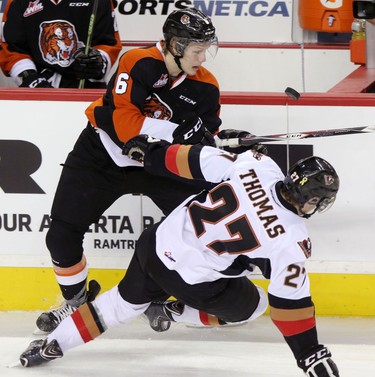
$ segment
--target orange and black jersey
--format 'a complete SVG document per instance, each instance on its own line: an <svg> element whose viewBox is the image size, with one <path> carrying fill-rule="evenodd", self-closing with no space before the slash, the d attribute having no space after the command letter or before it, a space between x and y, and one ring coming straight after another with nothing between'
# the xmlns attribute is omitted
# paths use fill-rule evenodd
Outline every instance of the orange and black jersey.
<svg viewBox="0 0 375 377"><path fill-rule="evenodd" d="M216 133L221 123L219 116L220 110L220 95L218 83L214 76L205 67L200 67L195 76L183 74L172 80L168 73L160 43L149 47L130 50L121 56L118 68L108 84L107 90L104 96L90 105L86 112L89 121L95 126L106 132L116 144L120 147L131 138L141 133L172 141L172 134L181 119L189 114L194 113L201 118L205 127L212 133Z"/></svg>
<svg viewBox="0 0 375 377"><path fill-rule="evenodd" d="M64 75L69 69L74 52L80 47L84 47L87 41L88 27L93 6L94 0L79 1L65 0L8 0L3 17L3 30L2 43L0 49L0 66L5 75L14 77L26 69L34 69L39 72L46 68ZM95 21L91 47L100 50L105 54L109 64L114 64L121 50L121 43L115 20L113 5L111 0L100 0Z"/></svg>

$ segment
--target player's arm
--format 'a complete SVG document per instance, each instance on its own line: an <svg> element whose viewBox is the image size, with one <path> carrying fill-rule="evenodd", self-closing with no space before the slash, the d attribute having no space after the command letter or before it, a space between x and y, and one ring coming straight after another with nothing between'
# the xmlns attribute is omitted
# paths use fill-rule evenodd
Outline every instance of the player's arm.
<svg viewBox="0 0 375 377"><path fill-rule="evenodd" d="M153 137L177 143L192 144L200 143L205 144L214 143L212 135L206 131L200 118L196 114L191 114L180 120L180 124L164 119L156 119L154 115L155 109L168 112L167 105L160 102L158 98L150 99L150 95L153 91L153 86L160 77L160 72L163 72L164 62L160 56L151 57L145 56L141 50L133 50L124 54L121 59L116 73L110 81L105 98L95 102L86 110L86 114L91 123L107 132L116 143L120 146L139 134L146 134ZM166 118L170 118L171 114L166 114ZM149 108L144 104L148 104Z"/></svg>
<svg viewBox="0 0 375 377"><path fill-rule="evenodd" d="M27 37L22 26L23 22L22 12L20 8L21 2L16 2L12 0L9 0L6 5L3 16L3 31L2 42L0 48L0 65L3 72L6 76L11 76L16 81L17 85L20 85L22 81L21 74L26 71L36 71L36 67L31 57L28 47Z"/></svg>
<svg viewBox="0 0 375 377"><path fill-rule="evenodd" d="M316 325L314 304L309 293L309 283L307 274L302 263L296 263L288 266L280 275L277 279L283 285L271 281L269 292L270 316L273 322L282 334L285 340L293 353L299 367L310 377L338 377L339 373L336 365L331 358L331 353L324 345L319 344Z"/></svg>
<svg viewBox="0 0 375 377"><path fill-rule="evenodd" d="M71 74L80 79L87 79L93 81L98 81L105 82L122 48L117 26L113 5L111 0L103 0L98 2L98 8L95 17L92 39L92 43L89 47L85 46L78 48L73 55L73 61L66 71ZM87 40L87 35L81 35L82 40Z"/></svg>
<svg viewBox="0 0 375 377"><path fill-rule="evenodd" d="M93 125L106 131L117 144L121 147L130 139L140 134L142 130L149 135L159 138L171 141L173 132L178 125L170 121L148 117L145 111L145 106L146 100L153 90L152 86L160 77L154 78L155 65L164 65L163 61L149 57L145 57L139 49L127 51L120 59L118 67L115 73L108 84L107 92L104 97L92 103L86 110L86 116Z"/></svg>
<svg viewBox="0 0 375 377"><path fill-rule="evenodd" d="M143 53L139 50L134 50L125 54L121 60L112 93L115 107L113 118L115 128L120 140L126 142L139 134L143 134L178 144L192 144L215 145L213 136L206 128L202 118L194 112L176 115L171 122L173 114L167 105L159 99L155 92L150 100L150 93L154 92L154 86L164 69L165 64L159 55L152 57L138 57ZM211 111L211 115L207 113L201 116L216 130L220 124L220 120L217 116L215 106ZM155 117L155 112L166 112L165 116Z"/></svg>
<svg viewBox="0 0 375 377"><path fill-rule="evenodd" d="M214 75L203 67L201 67L202 72L198 73L196 76L188 77L186 80L199 81L197 89L201 94L201 97L204 98L204 101L200 101L199 106L194 107L198 112L198 114L207 130L212 134L216 136L219 131L219 128L222 123L220 116L221 109L220 98L220 91L219 84Z"/></svg>
<svg viewBox="0 0 375 377"><path fill-rule="evenodd" d="M200 145L189 145L173 144L159 139L155 139L145 135L141 135L124 144L123 153L133 159L144 163L145 170L152 174L169 177L179 177L188 179L203 180L210 182L220 182L229 178L229 173L233 164L237 159L237 155L231 154L212 147Z"/></svg>
<svg viewBox="0 0 375 377"><path fill-rule="evenodd" d="M92 43L92 48L99 51L107 61L106 74L110 71L112 67L115 63L122 47L116 19L115 11L114 10L112 0L99 1L98 11L95 24Z"/></svg>

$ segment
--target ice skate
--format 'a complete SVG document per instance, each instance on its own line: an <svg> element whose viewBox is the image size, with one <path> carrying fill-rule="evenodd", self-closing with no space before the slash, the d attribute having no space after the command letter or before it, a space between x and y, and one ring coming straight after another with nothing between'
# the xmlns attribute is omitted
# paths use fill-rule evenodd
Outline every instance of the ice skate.
<svg viewBox="0 0 375 377"><path fill-rule="evenodd" d="M92 279L89 283L88 291L84 291L80 297L65 301L59 307L43 313L38 317L36 322L37 328L41 331L45 333L49 333L53 331L59 324L63 320L74 312L79 306L88 301L93 301L99 293L101 288L98 282Z"/></svg>
<svg viewBox="0 0 375 377"><path fill-rule="evenodd" d="M178 315L178 316L182 314L184 309L184 304L179 301L167 301L165 302L152 302L148 308L144 313L147 318L148 318L150 326L154 331L158 332L162 332L166 331L170 328L171 324L174 320L172 314Z"/></svg>
<svg viewBox="0 0 375 377"><path fill-rule="evenodd" d="M55 339L48 343L46 338L45 340L36 340L31 342L29 346L20 356L20 362L23 367L30 367L39 365L55 359L63 357L63 353L58 343Z"/></svg>

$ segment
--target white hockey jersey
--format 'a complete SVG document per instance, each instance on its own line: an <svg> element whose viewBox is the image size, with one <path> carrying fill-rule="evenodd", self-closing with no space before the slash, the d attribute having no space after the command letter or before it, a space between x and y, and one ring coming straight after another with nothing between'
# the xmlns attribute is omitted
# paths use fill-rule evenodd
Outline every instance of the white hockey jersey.
<svg viewBox="0 0 375 377"><path fill-rule="evenodd" d="M188 199L172 212L157 230L156 248L158 256L168 269L177 271L182 278L189 284L213 281L222 278L231 278L248 275L252 265L258 266L266 278L270 280L268 292L277 297L295 300L310 296L309 280L304 265L311 252L311 245L304 220L290 209L286 208L287 204L278 194L278 187L284 176L277 164L269 157L249 151L239 155L228 153L215 148L203 147L199 155L199 162L191 166L192 157L181 158L181 155L188 155L189 146L176 146L176 159L166 156L167 163L173 159L173 170L181 176L188 178L195 178L199 175L207 181L220 183L210 191Z"/></svg>

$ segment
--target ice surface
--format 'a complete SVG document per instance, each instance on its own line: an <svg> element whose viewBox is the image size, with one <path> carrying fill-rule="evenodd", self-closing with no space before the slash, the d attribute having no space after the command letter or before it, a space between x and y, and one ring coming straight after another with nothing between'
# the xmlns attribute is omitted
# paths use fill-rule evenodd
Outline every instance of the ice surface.
<svg viewBox="0 0 375 377"><path fill-rule="evenodd" d="M185 377L296 377L305 375L297 366L290 350L268 316L263 316L250 324L228 328L193 328L180 324L174 324L167 333L157 333L150 329L144 319L140 318L117 329L112 329L93 342L68 351L63 358L35 368L7 367L15 362L31 341L42 337L33 333L38 312L0 312L0 377L66 377L147 377L170 377L174 376ZM340 377L375 377L375 319L318 317L317 321L320 342L329 347L340 370Z"/></svg>

